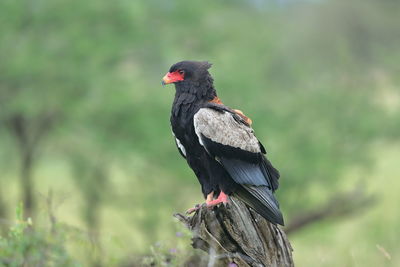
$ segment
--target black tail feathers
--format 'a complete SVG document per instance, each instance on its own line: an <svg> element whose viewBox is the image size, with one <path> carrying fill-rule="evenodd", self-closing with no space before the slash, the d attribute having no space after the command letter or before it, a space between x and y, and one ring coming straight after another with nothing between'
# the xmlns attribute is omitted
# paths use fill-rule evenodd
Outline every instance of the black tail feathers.
<svg viewBox="0 0 400 267"><path fill-rule="evenodd" d="M270 222L275 224L284 225L283 215L279 209L279 205L277 201L273 195L271 190L266 186L255 186L241 185L237 190L234 195L240 199L262 216Z"/></svg>

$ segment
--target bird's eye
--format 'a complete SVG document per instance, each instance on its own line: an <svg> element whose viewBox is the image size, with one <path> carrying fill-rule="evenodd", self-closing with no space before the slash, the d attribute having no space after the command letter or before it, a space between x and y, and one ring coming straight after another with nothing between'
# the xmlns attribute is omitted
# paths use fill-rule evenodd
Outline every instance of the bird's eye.
<svg viewBox="0 0 400 267"><path fill-rule="evenodd" d="M178 72L182 75L185 73L184 70L178 70Z"/></svg>

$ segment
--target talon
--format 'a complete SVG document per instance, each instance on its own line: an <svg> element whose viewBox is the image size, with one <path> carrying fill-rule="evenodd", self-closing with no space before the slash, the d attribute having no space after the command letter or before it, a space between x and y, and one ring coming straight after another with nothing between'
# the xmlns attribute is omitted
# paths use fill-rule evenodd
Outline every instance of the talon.
<svg viewBox="0 0 400 267"><path fill-rule="evenodd" d="M221 203L225 204L229 202L228 197L225 193L221 191L221 192L217 199L209 201L206 202L207 206L207 207L211 208Z"/></svg>
<svg viewBox="0 0 400 267"><path fill-rule="evenodd" d="M198 210L198 208L199 210L201 206L199 205L201 204L196 204L195 207L191 208L186 211L186 214L191 214Z"/></svg>
<svg viewBox="0 0 400 267"><path fill-rule="evenodd" d="M212 191L211 193L207 195L206 202L202 204L196 204L195 207L191 208L186 211L186 214L191 214L195 212L201 208L201 207L205 206L209 208L212 208L222 203L225 205L227 203L229 203L228 194L227 196L222 190L217 199L213 199L214 195L214 194Z"/></svg>

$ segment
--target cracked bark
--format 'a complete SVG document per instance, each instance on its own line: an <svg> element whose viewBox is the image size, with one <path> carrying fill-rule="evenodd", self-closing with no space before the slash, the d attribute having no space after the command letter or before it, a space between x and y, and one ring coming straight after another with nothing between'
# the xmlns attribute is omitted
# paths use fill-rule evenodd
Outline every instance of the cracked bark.
<svg viewBox="0 0 400 267"><path fill-rule="evenodd" d="M228 205L221 205L212 209L203 206L192 216L186 216L179 214L174 215L193 233L192 244L194 248L200 249L208 253L207 266L227 266L232 262L239 266L294 266L292 255L292 248L285 234L282 229L275 225L270 223L248 207L238 199L231 197Z"/></svg>

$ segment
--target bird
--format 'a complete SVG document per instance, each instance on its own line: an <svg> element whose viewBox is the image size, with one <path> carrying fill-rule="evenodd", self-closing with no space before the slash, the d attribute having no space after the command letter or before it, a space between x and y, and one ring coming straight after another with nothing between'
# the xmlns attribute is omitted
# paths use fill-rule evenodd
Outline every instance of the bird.
<svg viewBox="0 0 400 267"><path fill-rule="evenodd" d="M205 199L205 205L211 208L221 204L229 204L229 197L233 196L241 200L248 206L270 222L274 224L284 225L283 216L279 208L279 204L273 193L277 190L279 185L278 181L280 174L266 157L266 150L256 136L252 127L252 120L245 115L241 110L231 108L225 105L217 95L213 78L209 72L212 64L207 61L182 61L172 65L167 73L162 79L162 85L175 84L175 95L172 106L170 120L172 131L178 150L198 179ZM197 205L196 207L188 210L189 213L193 212L201 206Z"/></svg>

